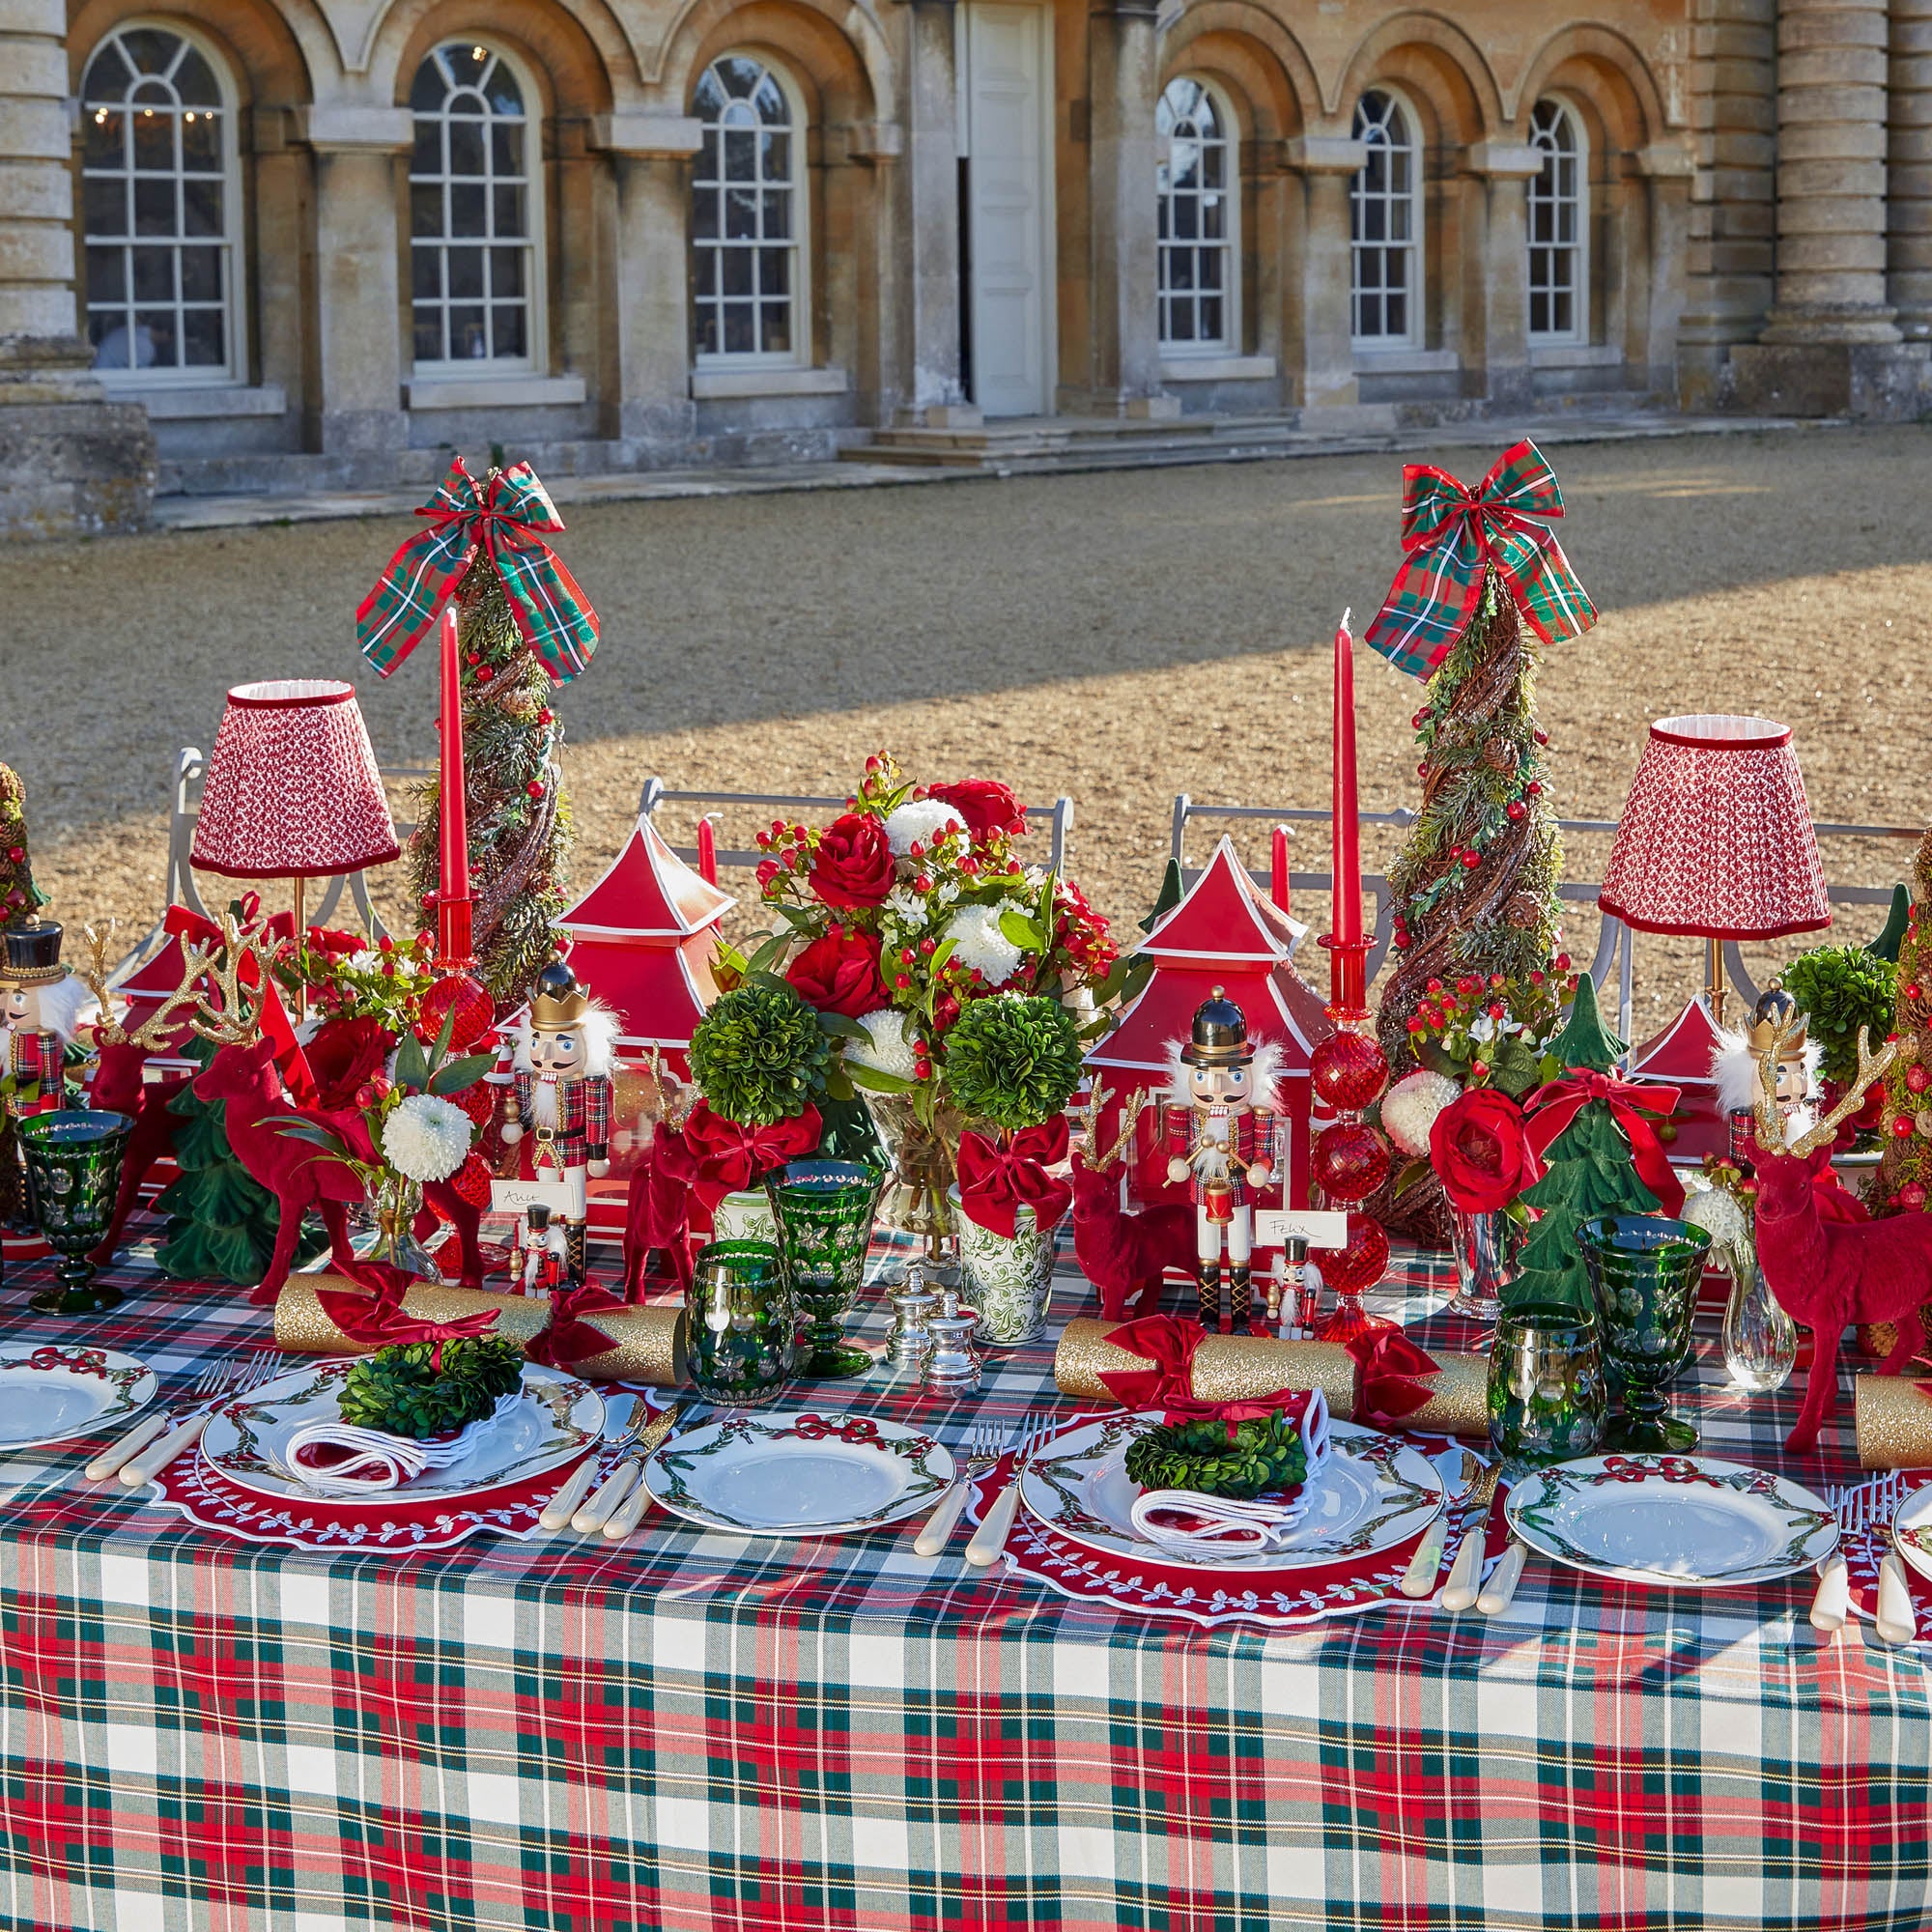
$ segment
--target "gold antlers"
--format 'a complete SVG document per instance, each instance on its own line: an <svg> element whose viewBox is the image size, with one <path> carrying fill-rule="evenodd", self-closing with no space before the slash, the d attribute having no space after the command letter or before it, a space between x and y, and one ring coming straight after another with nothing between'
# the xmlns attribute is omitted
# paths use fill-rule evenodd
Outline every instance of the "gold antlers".
<svg viewBox="0 0 1932 1932"><path fill-rule="evenodd" d="M1096 1078L1090 1089L1089 1101L1076 1117L1085 1131L1085 1164L1092 1173L1105 1172L1124 1155L1133 1143L1139 1119L1149 1103L1150 1095L1145 1089L1135 1089L1122 1105L1118 1137L1110 1149L1100 1151L1099 1119L1111 1093Z"/></svg>
<svg viewBox="0 0 1932 1932"><path fill-rule="evenodd" d="M1779 1056L1787 1041L1794 1038L1803 1023L1802 1013L1778 1026L1770 1051L1758 1057L1759 1091L1754 1108L1756 1140L1765 1151L1804 1157L1833 1140L1841 1123L1860 1110L1867 1090L1886 1074L1902 1048L1912 1045L1911 1035L1884 1042L1876 1052L1870 1050L1868 1029L1861 1026L1858 1042L1859 1071L1846 1093L1816 1123L1786 1148L1783 1122L1776 1096L1776 1070Z"/></svg>
<svg viewBox="0 0 1932 1932"><path fill-rule="evenodd" d="M110 919L103 929L83 926L89 959L79 975L100 1007L96 1037L104 1044L132 1044L152 1052L167 1050L184 1018L195 1033L218 1044L244 1043L256 1036L263 1019L262 1000L242 980L246 961L253 959L259 977L271 969L261 939L243 934L233 913L223 915L219 944L184 943L182 982L149 1018L131 1030L115 1017L107 981L106 948L118 923ZM202 990L205 981L212 981L215 993L213 1002ZM252 985L259 990L263 980L257 976Z"/></svg>
<svg viewBox="0 0 1932 1932"><path fill-rule="evenodd" d="M83 926L89 959L79 975L98 1002L99 1012L95 1035L102 1044L130 1044L152 1052L165 1050L177 1026L173 1016L182 1009L199 1007L199 999L195 990L213 956L213 949L184 946L185 976L181 984L148 1019L130 1031L115 1016L107 982L106 949L119 922L109 919L103 930L89 924Z"/></svg>

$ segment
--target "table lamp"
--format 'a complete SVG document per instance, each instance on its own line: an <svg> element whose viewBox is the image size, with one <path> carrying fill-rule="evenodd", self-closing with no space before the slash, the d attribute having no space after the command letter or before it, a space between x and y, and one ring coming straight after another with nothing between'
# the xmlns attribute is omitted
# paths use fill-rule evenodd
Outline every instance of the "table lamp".
<svg viewBox="0 0 1932 1932"><path fill-rule="evenodd" d="M1706 943L1706 988L1670 1026L1633 1054L1631 1072L1707 1089L1711 1083L1711 1050L1726 1018L1722 942L1766 939L1823 928L1832 917L1804 782L1788 726L1764 718L1731 715L1690 715L1656 720L1623 810L1598 902L1601 909L1639 931L1702 938ZM1680 1138L1679 1156L1696 1151Z"/></svg>
<svg viewBox="0 0 1932 1932"><path fill-rule="evenodd" d="M352 685L338 680L274 680L233 687L209 764L191 855L192 866L237 879L293 879L296 932L304 934L303 891L305 880L349 873L398 858L400 849L374 754Z"/></svg>

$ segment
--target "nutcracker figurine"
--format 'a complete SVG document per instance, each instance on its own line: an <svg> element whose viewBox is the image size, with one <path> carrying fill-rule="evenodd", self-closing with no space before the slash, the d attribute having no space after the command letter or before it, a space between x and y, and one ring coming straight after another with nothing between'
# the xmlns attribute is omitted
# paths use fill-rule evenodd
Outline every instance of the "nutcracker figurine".
<svg viewBox="0 0 1932 1932"><path fill-rule="evenodd" d="M1272 1042L1251 1043L1244 1013L1217 985L1196 1011L1188 1043L1170 1042L1170 1089L1163 1106L1163 1143L1169 1151L1168 1179L1176 1184L1188 1180L1197 1214L1197 1254L1202 1264L1198 1307L1203 1327L1212 1331L1221 1328L1221 1254L1227 1252L1231 1322L1236 1333L1247 1329L1252 1316L1251 1264L1254 1230L1248 1192L1265 1187L1272 1179L1280 1050Z"/></svg>
<svg viewBox="0 0 1932 1932"><path fill-rule="evenodd" d="M12 1118L26 1118L62 1108L64 1053L89 994L60 961L63 927L56 922L38 922L5 931L6 960L0 971L0 1020L7 1032L4 1070L13 1080L5 1110Z"/></svg>
<svg viewBox="0 0 1932 1932"><path fill-rule="evenodd" d="M563 1182L569 1203L561 1211L570 1281L581 1286L585 1276L586 1175L597 1179L608 1173L613 1089L613 1047L620 1022L615 1012L590 998L567 964L555 960L540 972L526 1018L517 1026L513 1080L506 1101L503 1140L514 1147L529 1136L520 1163L524 1179Z"/></svg>
<svg viewBox="0 0 1932 1932"><path fill-rule="evenodd" d="M550 1299L564 1280L571 1261L564 1227L552 1222L549 1207L539 1203L528 1206L524 1225L519 1229L511 1256L510 1274L516 1292L530 1297Z"/></svg>
<svg viewBox="0 0 1932 1932"><path fill-rule="evenodd" d="M1791 994L1774 985L1759 997L1750 1021L1744 1029L1722 1029L1711 1059L1719 1100L1730 1126L1730 1159L1747 1175L1752 1172L1754 1108L1761 1094L1759 1064L1765 1056L1776 1053L1775 1084L1779 1113L1786 1122L1787 1138L1795 1138L1809 1125L1815 1110L1817 1073L1822 1060L1822 1047L1808 1040L1806 1018Z"/></svg>

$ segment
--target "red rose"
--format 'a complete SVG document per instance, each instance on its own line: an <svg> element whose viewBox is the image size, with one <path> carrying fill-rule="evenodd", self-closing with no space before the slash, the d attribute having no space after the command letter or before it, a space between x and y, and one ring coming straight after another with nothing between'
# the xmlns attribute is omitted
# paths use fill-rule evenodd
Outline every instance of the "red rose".
<svg viewBox="0 0 1932 1932"><path fill-rule="evenodd" d="M1026 831L1025 812L1009 786L994 781L967 780L954 783L927 787L927 797L952 807L965 819L974 844L980 845L996 835L1018 836Z"/></svg>
<svg viewBox="0 0 1932 1932"><path fill-rule="evenodd" d="M811 863L810 883L820 901L840 908L869 908L883 903L895 881L895 861L881 820L867 813L845 813L832 823L821 836Z"/></svg>
<svg viewBox="0 0 1932 1932"><path fill-rule="evenodd" d="M807 1004L819 1010L856 1018L891 1004L880 974L881 949L879 937L851 928L839 928L811 942L787 967L785 977Z"/></svg>
<svg viewBox="0 0 1932 1932"><path fill-rule="evenodd" d="M337 1111L359 1105L358 1091L381 1069L395 1039L374 1016L337 1017L325 1021L306 1049L306 1057L319 1088L319 1104L324 1111Z"/></svg>
<svg viewBox="0 0 1932 1932"><path fill-rule="evenodd" d="M344 930L312 925L306 928L305 943L309 950L333 957L346 956L361 950L367 945L367 940L360 934Z"/></svg>
<svg viewBox="0 0 1932 1932"><path fill-rule="evenodd" d="M1526 1141L1520 1109L1508 1095L1491 1087L1472 1087L1437 1115L1430 1132L1431 1162L1454 1207L1470 1213L1499 1210L1543 1176L1544 1169Z"/></svg>

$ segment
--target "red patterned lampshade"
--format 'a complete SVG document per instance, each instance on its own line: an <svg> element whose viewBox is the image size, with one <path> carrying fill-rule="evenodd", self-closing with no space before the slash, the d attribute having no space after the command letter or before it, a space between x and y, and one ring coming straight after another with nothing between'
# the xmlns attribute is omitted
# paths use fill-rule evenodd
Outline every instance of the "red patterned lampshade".
<svg viewBox="0 0 1932 1932"><path fill-rule="evenodd" d="M1825 927L1832 917L1804 783L1788 726L1759 717L1697 714L1655 721L1615 837L1598 905L1638 930L1726 940L1764 939Z"/></svg>
<svg viewBox="0 0 1932 1932"><path fill-rule="evenodd" d="M370 741L351 684L334 680L277 680L232 688L208 770L191 856L193 866L236 878L314 878L351 872L398 858L399 846Z"/></svg>

